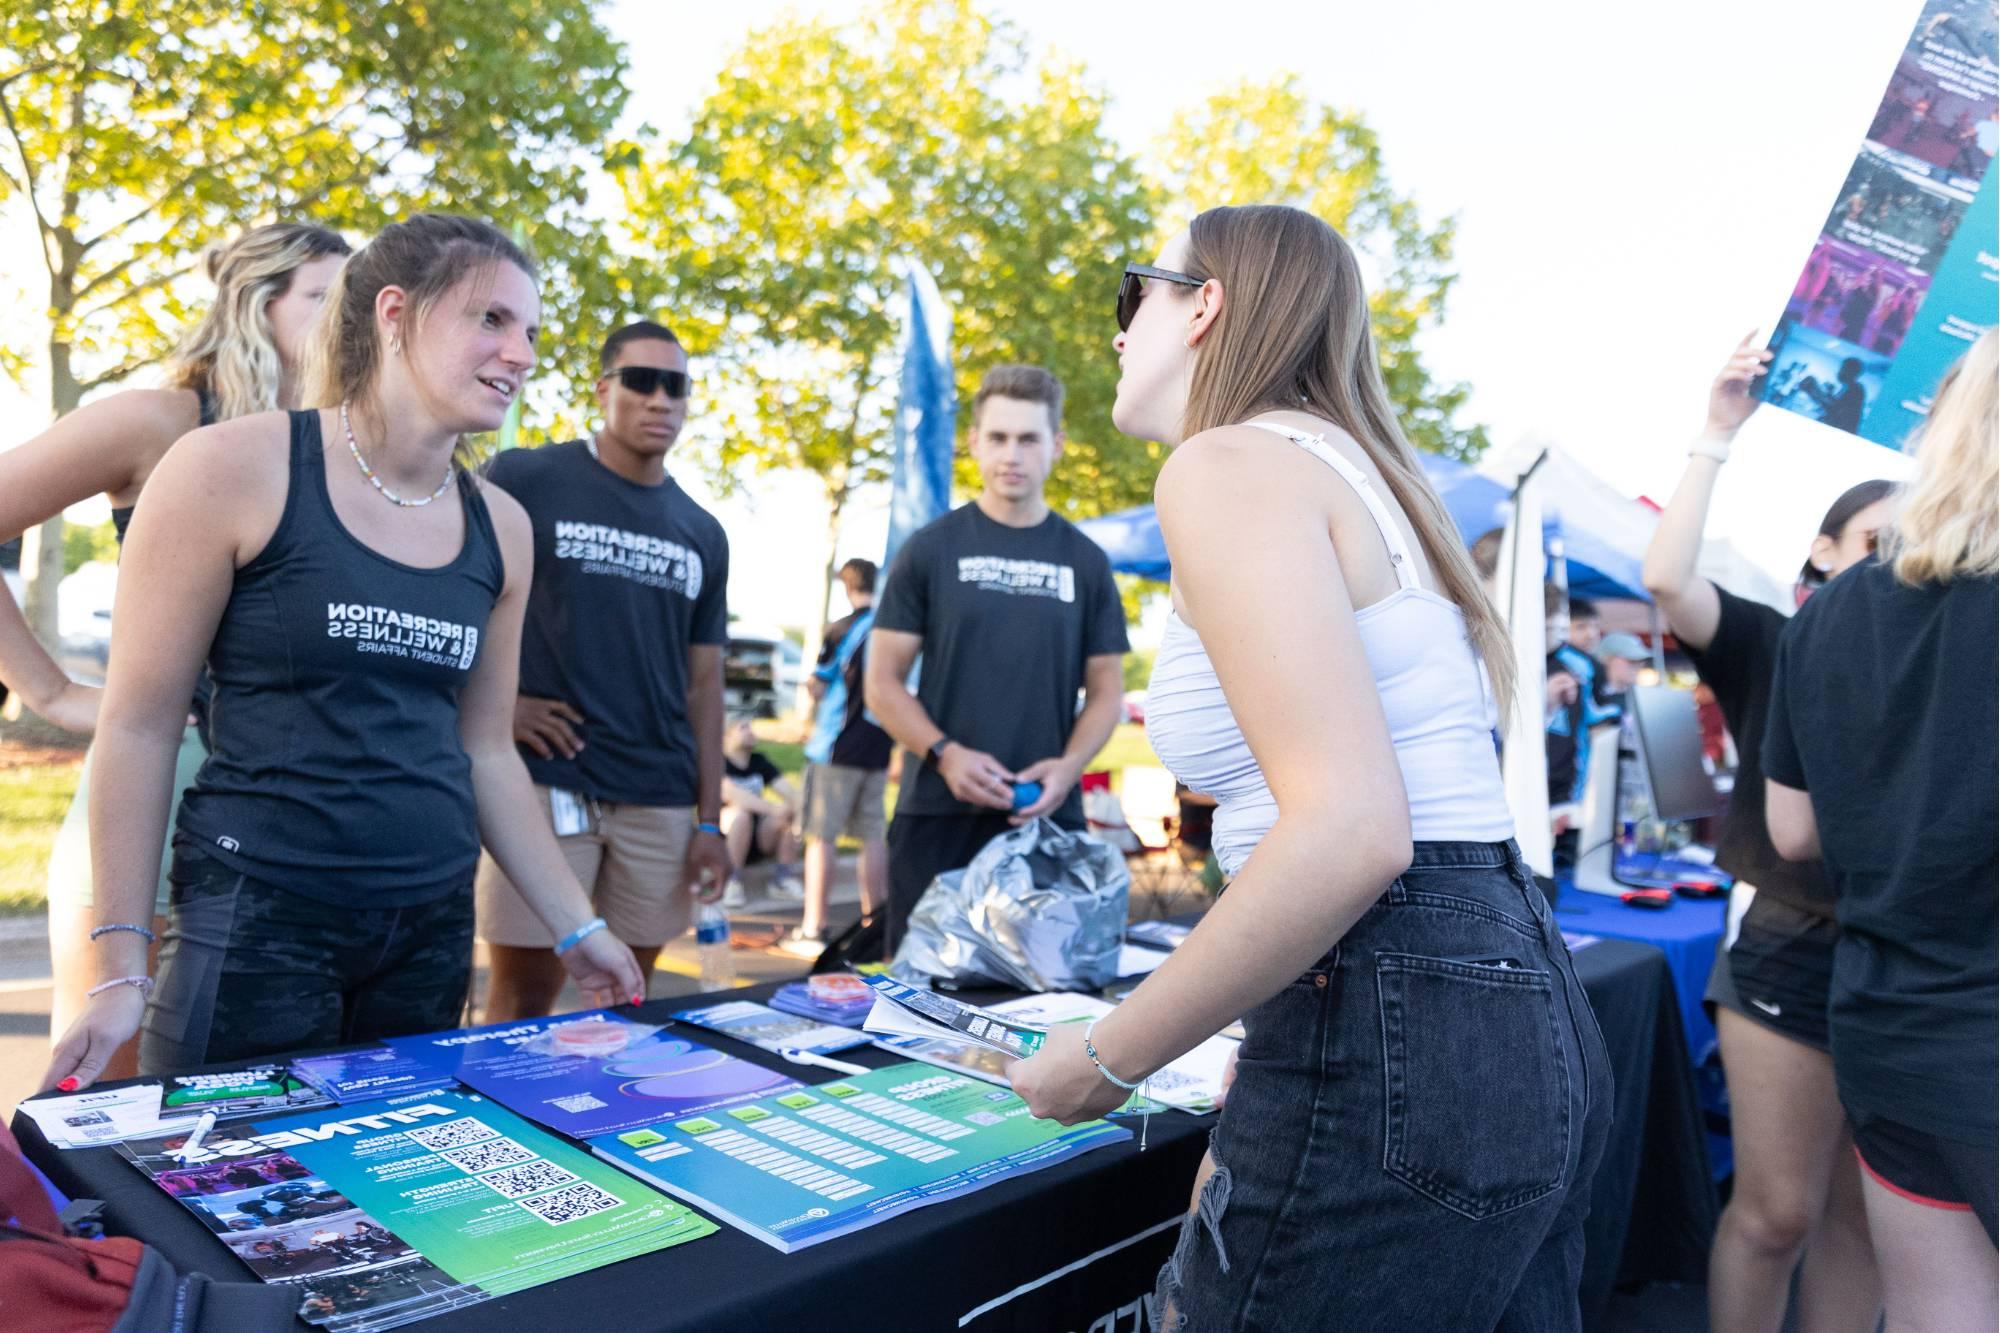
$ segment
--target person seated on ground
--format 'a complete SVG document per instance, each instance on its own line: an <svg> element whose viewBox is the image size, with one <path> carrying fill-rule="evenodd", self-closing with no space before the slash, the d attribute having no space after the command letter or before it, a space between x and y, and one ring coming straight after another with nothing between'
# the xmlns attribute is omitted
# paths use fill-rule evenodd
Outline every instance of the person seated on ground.
<svg viewBox="0 0 2000 1333"><path fill-rule="evenodd" d="M776 863L773 888L785 897L802 898L804 889L795 872L801 851L797 814L798 803L793 785L769 757L755 749L757 740L750 717L739 717L729 722L724 739L723 807L721 825L735 871L766 861ZM740 907L746 901L740 879L733 876L724 897L725 906Z"/></svg>

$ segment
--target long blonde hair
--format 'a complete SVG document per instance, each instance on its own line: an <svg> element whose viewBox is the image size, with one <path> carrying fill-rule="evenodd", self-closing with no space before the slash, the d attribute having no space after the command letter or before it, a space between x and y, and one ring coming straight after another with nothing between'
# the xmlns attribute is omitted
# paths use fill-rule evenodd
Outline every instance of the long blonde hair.
<svg viewBox="0 0 2000 1333"><path fill-rule="evenodd" d="M2000 438L2000 330L1988 329L1945 374L1916 447L1919 474L1906 493L1893 522L1877 544L1899 581L1912 585L2000 575Z"/></svg>
<svg viewBox="0 0 2000 1333"><path fill-rule="evenodd" d="M211 395L219 420L280 408L279 395L285 369L274 340L267 313L270 303L285 294L296 270L318 258L349 255L350 245L334 231L313 224L279 223L252 228L225 244L211 245L204 254L204 271L217 287L216 297L200 321L184 335L165 363L165 384Z"/></svg>
<svg viewBox="0 0 2000 1333"><path fill-rule="evenodd" d="M1227 298L1195 361L1183 423L1183 438L1272 411L1298 410L1324 417L1352 436L1375 464L1415 533L1443 592L1462 611L1471 644L1485 664L1503 718L1510 715L1516 676L1511 642L1444 505L1429 482L1400 427L1380 375L1361 272L1350 247L1332 227L1305 211L1285 206L1265 205L1207 209L1191 223L1185 269L1190 278L1220 280Z"/></svg>

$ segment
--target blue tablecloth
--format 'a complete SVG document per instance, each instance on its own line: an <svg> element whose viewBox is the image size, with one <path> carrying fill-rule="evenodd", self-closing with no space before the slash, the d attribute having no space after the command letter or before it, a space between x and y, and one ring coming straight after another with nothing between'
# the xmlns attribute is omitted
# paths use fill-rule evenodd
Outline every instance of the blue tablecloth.
<svg viewBox="0 0 2000 1333"><path fill-rule="evenodd" d="M1727 898L1695 899L1677 897L1668 908L1655 910L1628 906L1615 897L1578 891L1562 880L1556 908L1558 924L1566 932L1632 940L1655 945L1667 956L1693 1064L1700 1066L1715 1046L1716 1033L1700 1002L1725 930Z"/></svg>

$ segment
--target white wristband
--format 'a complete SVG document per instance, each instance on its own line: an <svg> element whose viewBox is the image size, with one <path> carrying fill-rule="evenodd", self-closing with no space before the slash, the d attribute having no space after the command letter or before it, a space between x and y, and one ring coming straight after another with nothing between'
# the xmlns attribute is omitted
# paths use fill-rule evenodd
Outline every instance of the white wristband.
<svg viewBox="0 0 2000 1333"><path fill-rule="evenodd" d="M1730 456L1732 440L1705 432L1695 438L1688 448L1691 457L1697 456L1709 458L1719 463L1726 463Z"/></svg>

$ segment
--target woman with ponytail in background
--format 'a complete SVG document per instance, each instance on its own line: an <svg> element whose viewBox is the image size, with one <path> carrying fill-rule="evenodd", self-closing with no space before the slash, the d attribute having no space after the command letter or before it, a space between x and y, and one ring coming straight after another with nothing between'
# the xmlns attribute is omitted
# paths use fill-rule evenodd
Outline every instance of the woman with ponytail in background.
<svg viewBox="0 0 2000 1333"><path fill-rule="evenodd" d="M0 455L0 541L8 540L96 494L106 496L121 544L141 490L172 443L201 425L298 404L301 359L308 331L350 246L334 231L310 224L279 223L252 229L206 252L205 270L217 287L214 302L167 359L162 388L126 390L97 399L62 418L40 435ZM93 971L88 939L93 899L89 860L88 790L95 761L89 759L53 849L48 872L49 926L53 980L51 1038L65 1030L82 1009ZM71 681L32 633L12 599L0 596L0 683L20 693L27 708L73 733L95 731L100 690ZM185 789L206 753L197 726L184 728L175 767L174 800ZM161 861L154 903L142 925L156 931L166 911L166 865ZM108 1071L122 1077L133 1072L131 1051Z"/></svg>

